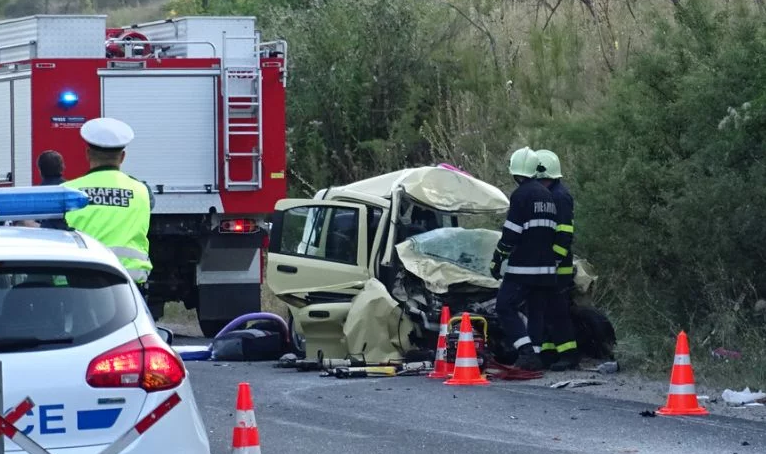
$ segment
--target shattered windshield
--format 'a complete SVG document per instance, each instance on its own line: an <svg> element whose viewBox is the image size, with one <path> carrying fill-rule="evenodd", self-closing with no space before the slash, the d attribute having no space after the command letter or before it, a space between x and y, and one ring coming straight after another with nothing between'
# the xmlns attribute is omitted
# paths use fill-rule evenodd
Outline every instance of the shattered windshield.
<svg viewBox="0 0 766 454"><path fill-rule="evenodd" d="M410 238L410 246L414 252L441 261L445 261L482 275L491 276L489 266L498 238L496 233L485 229L467 229L456 227L454 228L442 228L416 235Z"/></svg>

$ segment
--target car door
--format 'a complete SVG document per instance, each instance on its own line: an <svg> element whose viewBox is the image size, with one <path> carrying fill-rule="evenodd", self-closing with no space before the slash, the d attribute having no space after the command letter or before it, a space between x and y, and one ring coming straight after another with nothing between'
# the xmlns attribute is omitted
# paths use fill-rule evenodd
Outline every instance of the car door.
<svg viewBox="0 0 766 454"><path fill-rule="evenodd" d="M278 297L289 304L301 307L307 304L350 301L362 288L370 277L368 263L367 207L363 204L309 199L283 199L276 204L270 238L266 281L269 287Z"/></svg>

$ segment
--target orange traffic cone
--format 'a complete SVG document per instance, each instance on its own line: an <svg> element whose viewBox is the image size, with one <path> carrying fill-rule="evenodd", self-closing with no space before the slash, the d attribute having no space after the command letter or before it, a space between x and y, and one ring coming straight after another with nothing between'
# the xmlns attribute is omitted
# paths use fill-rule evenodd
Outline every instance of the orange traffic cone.
<svg viewBox="0 0 766 454"><path fill-rule="evenodd" d="M659 409L657 413L661 415L706 415L710 413L703 407L699 406L696 393L694 376L690 358L688 340L685 332L681 331L678 336L667 401L666 406Z"/></svg>
<svg viewBox="0 0 766 454"><path fill-rule="evenodd" d="M443 379L448 377L453 371L454 365L447 364L447 341L448 327L450 316L450 311L448 305L443 305L441 313L440 330L438 340L434 367L434 371L427 375L428 378L434 378Z"/></svg>
<svg viewBox="0 0 766 454"><path fill-rule="evenodd" d="M476 349L473 336L473 329L470 320L470 316L468 312L463 312L462 317L454 371L452 378L444 382L444 384L451 385L486 385L490 383L485 377L481 376L478 365Z"/></svg>
<svg viewBox="0 0 766 454"><path fill-rule="evenodd" d="M259 434L255 418L250 386L248 383L240 383L239 385L236 409L236 425L233 431L232 454L260 454Z"/></svg>

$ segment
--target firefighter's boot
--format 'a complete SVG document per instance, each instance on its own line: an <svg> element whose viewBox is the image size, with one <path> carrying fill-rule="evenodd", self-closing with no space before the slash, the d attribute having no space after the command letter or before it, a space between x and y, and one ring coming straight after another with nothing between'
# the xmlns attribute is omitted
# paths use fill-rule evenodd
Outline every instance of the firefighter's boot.
<svg viewBox="0 0 766 454"><path fill-rule="evenodd" d="M577 350L570 350L560 354L558 361L550 365L550 371L559 371L572 370L577 368L579 364L580 360Z"/></svg>
<svg viewBox="0 0 766 454"><path fill-rule="evenodd" d="M530 344L526 344L519 349L519 356L514 365L516 367L524 370L533 371L539 371L544 369L544 366L537 353L535 353L533 348Z"/></svg>

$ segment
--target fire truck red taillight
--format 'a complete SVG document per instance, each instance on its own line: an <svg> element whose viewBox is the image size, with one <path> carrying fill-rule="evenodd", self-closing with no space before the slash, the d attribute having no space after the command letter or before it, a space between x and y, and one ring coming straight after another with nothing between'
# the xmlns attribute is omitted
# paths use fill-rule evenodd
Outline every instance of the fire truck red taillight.
<svg viewBox="0 0 766 454"><path fill-rule="evenodd" d="M226 220L221 222L219 229L221 232L236 233L251 233L257 230L257 225L255 221L251 219L232 219L230 220Z"/></svg>

